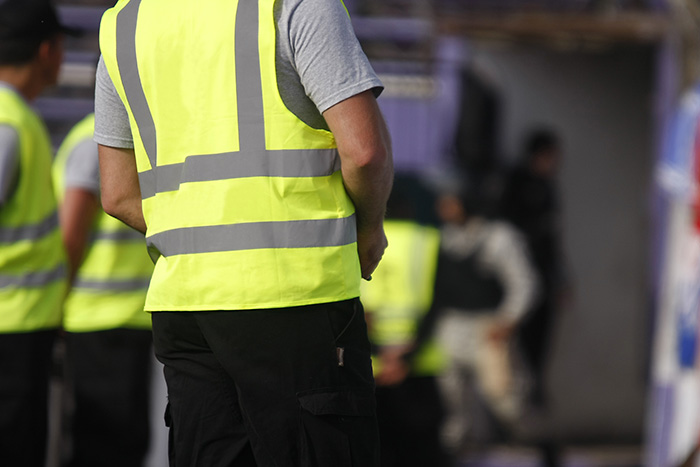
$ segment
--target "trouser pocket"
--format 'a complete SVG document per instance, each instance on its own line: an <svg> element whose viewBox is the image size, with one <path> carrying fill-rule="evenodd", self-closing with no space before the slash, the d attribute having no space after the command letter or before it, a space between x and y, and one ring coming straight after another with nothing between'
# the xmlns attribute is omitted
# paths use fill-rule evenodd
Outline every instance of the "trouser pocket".
<svg viewBox="0 0 700 467"><path fill-rule="evenodd" d="M365 390L341 389L330 388L310 391L298 394L301 413L300 467L369 467L378 465L378 437L375 412L375 401L373 393Z"/></svg>

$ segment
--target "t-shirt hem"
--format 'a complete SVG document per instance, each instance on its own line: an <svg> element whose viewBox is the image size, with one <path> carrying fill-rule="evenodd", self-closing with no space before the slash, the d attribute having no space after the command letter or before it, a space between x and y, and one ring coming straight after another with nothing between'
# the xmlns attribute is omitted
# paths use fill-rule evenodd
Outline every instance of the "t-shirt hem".
<svg viewBox="0 0 700 467"><path fill-rule="evenodd" d="M93 138L95 142L101 145L123 149L133 149L134 145L133 140L129 140L112 136L103 135L95 132Z"/></svg>
<svg viewBox="0 0 700 467"><path fill-rule="evenodd" d="M342 89L321 101L317 105L319 112L322 113L337 104L349 98L368 90L373 90L375 97L379 96L384 88L381 82L378 78L373 77L365 80Z"/></svg>
<svg viewBox="0 0 700 467"><path fill-rule="evenodd" d="M100 192L100 188L99 184L93 183L86 181L70 180L66 180L65 188L67 189L71 188L72 189L81 189L89 192L95 195L99 196Z"/></svg>

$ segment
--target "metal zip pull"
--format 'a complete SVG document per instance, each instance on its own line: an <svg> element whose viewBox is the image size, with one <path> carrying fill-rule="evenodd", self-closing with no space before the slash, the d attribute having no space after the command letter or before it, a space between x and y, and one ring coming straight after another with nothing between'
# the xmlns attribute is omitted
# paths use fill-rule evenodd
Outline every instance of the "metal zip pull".
<svg viewBox="0 0 700 467"><path fill-rule="evenodd" d="M344 367L344 347L337 347L336 349L338 365L340 367Z"/></svg>

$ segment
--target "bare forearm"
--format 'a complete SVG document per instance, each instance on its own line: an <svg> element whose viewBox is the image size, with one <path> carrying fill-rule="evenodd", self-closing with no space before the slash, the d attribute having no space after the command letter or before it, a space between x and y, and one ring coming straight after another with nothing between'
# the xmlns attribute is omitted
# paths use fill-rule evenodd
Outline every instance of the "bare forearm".
<svg viewBox="0 0 700 467"><path fill-rule="evenodd" d="M68 188L66 192L60 210L60 221L63 240L69 263L69 273L71 282L82 262L89 240L90 231L96 214L99 208L99 201L96 195L88 191L78 188Z"/></svg>
<svg viewBox="0 0 700 467"><path fill-rule="evenodd" d="M336 139L342 164L342 175L346 190L355 205L357 219L358 231L380 228L384 217L386 203L393 183L393 167L390 137L385 123L373 95L368 91L347 100L328 110L324 115Z"/></svg>
<svg viewBox="0 0 700 467"><path fill-rule="evenodd" d="M102 206L106 213L118 219L142 233L146 233L146 224L143 216L140 189L134 154L133 150L116 148L99 145L101 188Z"/></svg>
<svg viewBox="0 0 700 467"><path fill-rule="evenodd" d="M327 110L324 116L335 138L341 160L342 174L345 189L355 205L357 228L357 241L362 277L369 279L380 260L387 245L387 241L383 228L383 221L387 200L393 183L393 167L389 134L374 97L369 90L350 98Z"/></svg>
<svg viewBox="0 0 700 467"><path fill-rule="evenodd" d="M388 152L375 158L372 163L362 166L343 164L342 174L346 190L355 205L358 231L363 231L381 228L385 213L387 200L392 187L393 177L393 165Z"/></svg>

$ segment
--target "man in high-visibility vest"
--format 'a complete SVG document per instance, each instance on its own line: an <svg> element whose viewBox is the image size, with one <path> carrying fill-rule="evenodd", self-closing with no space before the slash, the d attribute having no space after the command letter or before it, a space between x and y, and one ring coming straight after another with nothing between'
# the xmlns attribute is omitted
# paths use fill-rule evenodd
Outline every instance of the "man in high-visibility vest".
<svg viewBox="0 0 700 467"><path fill-rule="evenodd" d="M66 332L67 352L73 408L70 427L71 453L70 467L111 466L142 466L147 453L149 437L149 397L152 344L150 316L143 311L147 287L153 270L153 265L146 251L144 235L103 212L99 197L99 171L97 145L93 140L94 115L89 115L76 125L67 135L57 154L53 168L55 185L60 206L60 223L68 258L72 286L64 305L63 327Z"/></svg>
<svg viewBox="0 0 700 467"><path fill-rule="evenodd" d="M50 2L37 0L5 0L0 3L0 356L0 466L44 467L46 451L48 379L54 338L60 323L60 309L65 291L65 255L62 247L51 177L52 152L48 133L40 118L28 104L39 95L45 87L55 84L62 59L62 43L63 29Z"/></svg>
<svg viewBox="0 0 700 467"><path fill-rule="evenodd" d="M200 3L182 0L122 0L103 16L100 32L102 58L97 77L95 139L100 145L102 201L106 211L144 232L155 266L144 309L151 311L156 355L164 364L169 396L166 422L170 427L170 455L174 465L375 466L379 459L369 342L358 290L362 276L368 280L386 248L382 217L393 177L389 137L375 99L382 88L355 36L341 0L217 0Z"/></svg>
<svg viewBox="0 0 700 467"><path fill-rule="evenodd" d="M381 443L382 467L405 467L444 466L447 462L439 436L443 414L442 405L436 378L444 368L445 362L441 349L432 341L425 342L408 363L402 357L410 348L415 338L419 323L431 306L440 241L440 233L438 229L415 222L415 212L406 193L396 189L390 198L385 229L389 244L381 263L373 275L373 280L362 284L362 300L368 315L370 341L376 349L373 363L377 384L378 419Z"/></svg>

